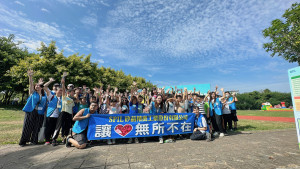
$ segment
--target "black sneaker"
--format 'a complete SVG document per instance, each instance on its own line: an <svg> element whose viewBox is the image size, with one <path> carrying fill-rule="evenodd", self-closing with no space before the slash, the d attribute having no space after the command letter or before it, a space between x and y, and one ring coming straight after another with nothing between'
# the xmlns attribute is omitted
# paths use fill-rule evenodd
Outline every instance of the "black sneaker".
<svg viewBox="0 0 300 169"><path fill-rule="evenodd" d="M30 142L30 145L37 145L39 143L34 142Z"/></svg>
<svg viewBox="0 0 300 169"><path fill-rule="evenodd" d="M22 147L24 147L26 144L26 142L19 142L19 146Z"/></svg>
<svg viewBox="0 0 300 169"><path fill-rule="evenodd" d="M57 141L55 140L52 141L52 146L57 146Z"/></svg>
<svg viewBox="0 0 300 169"><path fill-rule="evenodd" d="M69 136L66 138L66 144L65 144L67 148L71 147L71 143L69 141L70 137L71 138L73 137Z"/></svg>

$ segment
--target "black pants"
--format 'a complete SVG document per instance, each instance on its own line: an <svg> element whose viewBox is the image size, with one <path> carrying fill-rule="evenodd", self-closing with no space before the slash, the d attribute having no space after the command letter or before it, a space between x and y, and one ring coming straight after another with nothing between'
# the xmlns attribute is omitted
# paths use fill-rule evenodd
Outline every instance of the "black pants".
<svg viewBox="0 0 300 169"><path fill-rule="evenodd" d="M223 133L225 132L222 124L222 115L217 115L213 109L212 125L213 124L214 131L217 132Z"/></svg>
<svg viewBox="0 0 300 169"><path fill-rule="evenodd" d="M42 115L38 114L37 117L37 121L35 127L34 125L34 130L32 138L32 142L34 143L38 143L38 135L40 131L41 127L42 128L44 117L44 115Z"/></svg>
<svg viewBox="0 0 300 169"><path fill-rule="evenodd" d="M43 121L42 117L41 119L40 116L39 114L38 116L37 110L33 110L32 112L26 112L25 114L23 126L22 135L20 140L19 145L25 145L26 143L27 142L38 143L38 133L41 126L41 124Z"/></svg>
<svg viewBox="0 0 300 169"><path fill-rule="evenodd" d="M51 117L47 117L46 120L46 125L45 134L45 138L46 142L50 142L50 139L51 137L54 133L56 126L57 118Z"/></svg>
<svg viewBox="0 0 300 169"><path fill-rule="evenodd" d="M235 123L236 122L238 121L236 110L231 110L231 113L232 119Z"/></svg>
<svg viewBox="0 0 300 169"><path fill-rule="evenodd" d="M227 130L227 123L230 130L231 128L232 130L232 115L230 114L223 114L224 124L225 130Z"/></svg>
<svg viewBox="0 0 300 169"><path fill-rule="evenodd" d="M57 120L55 129L52 139L56 140L58 137L60 129L62 130L62 137L70 135L69 134L70 129L72 126L72 114L70 114L66 112L61 112Z"/></svg>
<svg viewBox="0 0 300 169"><path fill-rule="evenodd" d="M191 140L205 140L206 138L206 133L202 133L202 132L197 130L195 133L194 131L190 137Z"/></svg>

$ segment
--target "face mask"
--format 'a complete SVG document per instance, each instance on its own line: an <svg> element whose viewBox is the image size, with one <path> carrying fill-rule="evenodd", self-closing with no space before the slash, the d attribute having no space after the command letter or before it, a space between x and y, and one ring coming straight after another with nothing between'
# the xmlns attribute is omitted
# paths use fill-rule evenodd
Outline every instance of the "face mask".
<svg viewBox="0 0 300 169"><path fill-rule="evenodd" d="M227 95L226 93L226 97L229 97L228 93Z"/></svg>
<svg viewBox="0 0 300 169"><path fill-rule="evenodd" d="M210 97L207 97L208 101L210 101Z"/></svg>
<svg viewBox="0 0 300 169"><path fill-rule="evenodd" d="M168 106L173 107L173 104L171 103L168 104L170 105Z"/></svg>
<svg viewBox="0 0 300 169"><path fill-rule="evenodd" d="M110 109L114 112L116 112L116 107L112 107L112 109Z"/></svg>

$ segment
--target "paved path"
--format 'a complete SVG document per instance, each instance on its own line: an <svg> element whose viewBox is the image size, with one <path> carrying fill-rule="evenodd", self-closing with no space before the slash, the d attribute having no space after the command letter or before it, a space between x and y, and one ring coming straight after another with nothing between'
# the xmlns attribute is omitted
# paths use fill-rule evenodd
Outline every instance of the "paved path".
<svg viewBox="0 0 300 169"><path fill-rule="evenodd" d="M244 119L255 120L270 121L288 122L295 122L295 118L287 117L276 117L260 116L244 116L238 115L238 119Z"/></svg>
<svg viewBox="0 0 300 169"><path fill-rule="evenodd" d="M217 139L211 142L201 141L179 140L175 143L170 143L160 144L157 142L153 142L137 144L101 145L95 145L83 150L79 150L74 148L67 148L62 145L56 147L40 145L32 146L20 147L16 145L6 145L0 147L0 168L10 169L21 168L31 169L35 168L40 169L83 168L98 168L103 169L118 168L122 169L127 168L133 169L138 168L172 168L261 168L300 168L300 151L298 148L296 133L296 129L289 129L285 130L279 130L250 132L236 133L232 135Z"/></svg>

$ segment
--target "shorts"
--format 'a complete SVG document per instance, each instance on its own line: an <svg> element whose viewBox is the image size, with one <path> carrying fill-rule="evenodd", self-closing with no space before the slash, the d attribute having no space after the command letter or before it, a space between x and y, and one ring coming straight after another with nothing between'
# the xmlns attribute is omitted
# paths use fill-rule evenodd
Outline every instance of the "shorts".
<svg viewBox="0 0 300 169"><path fill-rule="evenodd" d="M87 139L86 132L82 132L78 134L76 133L77 134L73 135L73 139L77 141L79 145L81 145L87 143Z"/></svg>
<svg viewBox="0 0 300 169"><path fill-rule="evenodd" d="M235 122L239 121L238 120L236 110L231 110L232 120Z"/></svg>

